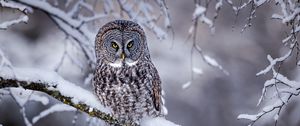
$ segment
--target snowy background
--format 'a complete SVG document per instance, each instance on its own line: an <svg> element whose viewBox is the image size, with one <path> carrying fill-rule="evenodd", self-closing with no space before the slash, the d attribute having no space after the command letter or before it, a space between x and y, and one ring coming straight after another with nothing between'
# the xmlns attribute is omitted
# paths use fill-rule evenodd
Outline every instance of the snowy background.
<svg viewBox="0 0 300 126"><path fill-rule="evenodd" d="M245 19L248 15L247 7L236 19L233 11L225 6L220 13L218 18L215 23L215 33L211 34L210 28L206 24L199 23L197 36L198 38L197 42L207 56L214 58L229 74L227 75L220 70L205 63L197 53L191 56L192 41L187 39L189 35L188 31L192 23L192 17L195 9L195 5L193 0L173 0L167 2L171 18L171 22L175 35L168 31L168 37L164 40L159 40L151 31L146 30L147 37L149 47L153 61L159 71L163 84L163 88L166 93L165 98L168 111L167 119L175 123L185 126L239 126L248 124L248 120L237 120L238 115L244 113L254 114L258 112L260 107L256 106L257 102L260 97L264 82L270 76L256 76L257 73L266 67L269 63L266 57L269 53L272 57L278 57L284 55L287 50L282 49L281 41L284 37L284 33L285 28L276 21L270 19L273 11L279 9L268 6L261 6L257 11L256 18L252 20L252 26L241 33L241 31L245 23ZM0 30L0 48L15 67L30 68L35 68L53 71L54 69L65 79L75 83L82 87L92 91L92 86L89 84L84 84L88 71L86 70L87 64L82 55L69 41L64 34L50 18L41 11L35 10L35 12L29 15L29 20L27 24L18 24L11 27L7 30ZM38 121L34 126L45 126L62 125L66 126L73 125L79 126L84 125L88 125L90 119L84 118L88 115L73 110L67 111L65 112L53 113ZM2 95L0 103L0 123L4 126L21 126L25 125L19 107L10 95ZM278 126L300 126L299 102L298 98L293 98L280 114ZM29 102L25 105L27 118L30 120L42 111L60 102L50 98L50 103L46 105L38 102ZM294 66L294 62L290 62L280 71L290 78L295 80L299 80L298 74L299 70ZM265 116L263 120L259 121L256 125L274 125L272 113L271 116ZM9 19L15 15L5 14L11 11L0 7L0 20ZM94 24L92 28L99 29L104 23L116 18L108 18L100 21ZM69 58L62 60L61 59L66 49ZM76 62L69 59L75 58L83 59ZM76 121L75 125L72 122Z"/></svg>

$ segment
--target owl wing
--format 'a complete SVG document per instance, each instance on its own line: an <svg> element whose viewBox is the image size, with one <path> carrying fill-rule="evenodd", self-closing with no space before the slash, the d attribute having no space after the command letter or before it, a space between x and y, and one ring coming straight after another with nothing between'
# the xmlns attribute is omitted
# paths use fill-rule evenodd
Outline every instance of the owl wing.
<svg viewBox="0 0 300 126"><path fill-rule="evenodd" d="M154 70L153 74L154 73L153 77L154 77L152 82L153 86L153 94L152 99L153 97L154 106L157 111L160 111L161 109L161 101L162 103L161 98L161 81L157 71L154 66Z"/></svg>

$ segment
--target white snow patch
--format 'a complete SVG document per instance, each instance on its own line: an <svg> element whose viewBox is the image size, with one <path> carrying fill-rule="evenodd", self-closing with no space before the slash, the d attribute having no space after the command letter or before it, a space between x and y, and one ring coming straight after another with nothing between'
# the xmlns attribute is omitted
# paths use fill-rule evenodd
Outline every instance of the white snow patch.
<svg viewBox="0 0 300 126"><path fill-rule="evenodd" d="M189 81L181 86L183 87L181 88L185 89L189 87L191 85L191 81Z"/></svg>
<svg viewBox="0 0 300 126"><path fill-rule="evenodd" d="M203 70L199 68L194 67L193 69L192 69L194 73L199 74L203 74Z"/></svg>
<svg viewBox="0 0 300 126"><path fill-rule="evenodd" d="M9 91L8 90L0 89L0 95L8 95L9 93Z"/></svg>
<svg viewBox="0 0 300 126"><path fill-rule="evenodd" d="M169 121L162 117L150 118L149 117L147 118L142 119L141 124L141 126L181 126L174 123Z"/></svg>
<svg viewBox="0 0 300 126"><path fill-rule="evenodd" d="M218 10L223 6L223 0L221 0L217 2L215 6L215 9Z"/></svg>
<svg viewBox="0 0 300 126"><path fill-rule="evenodd" d="M2 7L6 7L10 8L17 9L23 12L27 9L32 10L32 9L26 6L16 3L13 1L8 1L0 0L0 4Z"/></svg>
<svg viewBox="0 0 300 126"><path fill-rule="evenodd" d="M0 23L0 29L7 29L9 26L23 22L27 22L29 18L28 17L27 15L21 15L18 19L14 19L14 20L7 21Z"/></svg>
<svg viewBox="0 0 300 126"><path fill-rule="evenodd" d="M67 97L71 97L72 102L77 103L83 103L89 106L97 109L101 111L106 113L110 113L112 109L108 108L107 108L100 104L100 102L96 96L90 91L84 89L70 82L65 80L55 72L42 70L38 69L28 68L13 68L12 70L10 69L2 69L0 72L0 76L4 78L5 79L16 79L20 81L34 82L43 84L47 85L49 90L59 91L62 95ZM19 99L17 99L23 104L25 102ZM22 90L20 89L12 89L15 90ZM25 96L29 97L26 94ZM17 94L15 93L15 95L19 95Z"/></svg>
<svg viewBox="0 0 300 126"><path fill-rule="evenodd" d="M213 27L213 22L208 18L207 18L205 14L206 8L200 5L196 4L196 9L194 11L193 15L193 19L195 19L199 17L199 20L205 23L211 28Z"/></svg>
<svg viewBox="0 0 300 126"><path fill-rule="evenodd" d="M288 58L292 52L290 49L284 56L277 58L273 59L270 55L267 55L267 59L268 59L270 63L269 66L268 66L263 70L262 70L256 74L256 76L263 75L261 74L265 74L271 70L271 67L272 69L274 65L278 62L280 62Z"/></svg>
<svg viewBox="0 0 300 126"><path fill-rule="evenodd" d="M206 8L197 4L196 6L196 10L195 8L193 15L194 19L199 16L203 14L204 14L204 13L206 10Z"/></svg>
<svg viewBox="0 0 300 126"><path fill-rule="evenodd" d="M257 119L257 115L251 115L245 114L241 114L236 118L241 119L249 119L247 120L255 121Z"/></svg>
<svg viewBox="0 0 300 126"><path fill-rule="evenodd" d="M24 88L10 88L11 95L12 95L15 100L19 105L20 106L24 106L27 102L28 101L30 96L31 96L32 92L33 91L22 89Z"/></svg>
<svg viewBox="0 0 300 126"><path fill-rule="evenodd" d="M222 66L218 64L216 60L206 55L203 55L204 61L208 63L210 65L219 69L223 71L223 73L226 73L224 74L229 75L229 73L225 70L224 70Z"/></svg>
<svg viewBox="0 0 300 126"><path fill-rule="evenodd" d="M254 0L254 4L256 4L256 6L259 6L266 2L266 0Z"/></svg>
<svg viewBox="0 0 300 126"><path fill-rule="evenodd" d="M34 101L40 102L44 105L46 105L50 102L49 101L48 97L45 96L41 96L37 94L34 94L30 96L29 100Z"/></svg>
<svg viewBox="0 0 300 126"><path fill-rule="evenodd" d="M52 106L51 107L43 111L38 115L33 118L32 120L33 124L40 120L40 119L45 117L50 114L57 112L66 111L76 111L76 109L70 106L63 104L56 104Z"/></svg>

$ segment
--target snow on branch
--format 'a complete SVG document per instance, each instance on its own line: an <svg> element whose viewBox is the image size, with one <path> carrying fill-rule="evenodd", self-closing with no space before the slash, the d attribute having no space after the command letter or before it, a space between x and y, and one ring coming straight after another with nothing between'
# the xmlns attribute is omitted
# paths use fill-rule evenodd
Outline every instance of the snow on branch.
<svg viewBox="0 0 300 126"><path fill-rule="evenodd" d="M204 54L202 50L198 45L194 45L193 47L201 56L201 57L203 60L205 62L209 65L220 70L221 71L226 75L229 75L229 72L228 72L224 69L223 68L217 61L209 56Z"/></svg>
<svg viewBox="0 0 300 126"><path fill-rule="evenodd" d="M56 104L47 109L43 111L38 115L34 117L33 116L32 123L35 123L39 121L40 119L45 117L50 114L55 112L70 111L76 111L76 109L65 104Z"/></svg>
<svg viewBox="0 0 300 126"><path fill-rule="evenodd" d="M20 4L32 7L32 8L40 10L46 13L57 25L65 34L76 41L87 59L89 64L91 68L93 68L95 63L94 48L94 39L96 32L89 29L87 23L94 20L100 19L106 16L104 15L106 14L99 13L95 13L92 7L88 4L83 1L79 0L72 8L71 10L67 12L59 8L52 5L46 1L34 0L18 0L17 3ZM80 15L79 13L82 8L86 9L93 14L91 15L93 16L88 17ZM79 15L78 18L73 18L77 15Z"/></svg>
<svg viewBox="0 0 300 126"><path fill-rule="evenodd" d="M259 113L255 114L240 114L237 119L245 119L250 120L250 122L249 126L252 126L256 122L262 117L267 114L271 114L269 113L273 112L277 113L274 115L275 125L276 125L278 121L279 115L282 109L289 101L293 96L298 96L300 92L300 83L289 79L280 73L279 72L282 65L285 61L292 56L293 52L297 52L296 59L297 59L299 51L298 47L299 45L297 40L296 33L292 33L292 37L288 37L288 40L284 40L283 44L287 45L287 46L289 50L282 56L278 58L273 59L270 55L266 56L270 63L267 67L256 74L258 76L264 75L268 73L268 72L272 72L272 78L268 80L265 81L264 86L262 90L262 93L257 105L259 105L263 102L269 91L269 93L274 93L271 95L273 100L268 101L268 102ZM278 68L277 72L276 68Z"/></svg>
<svg viewBox="0 0 300 126"><path fill-rule="evenodd" d="M0 76L0 88L10 88L14 87L43 92L49 95L67 105L69 105L81 111L86 113L91 116L99 118L110 124L116 124L121 125L121 123L112 116L110 114L110 109L102 106L95 95L89 91L86 90L70 82L65 80L58 75L54 72L39 70L35 69L15 68L12 69L8 68L6 69L1 69ZM39 117L33 119L33 123L43 116L43 111ZM73 108L69 110L74 110ZM54 109L56 108L51 108Z"/></svg>
<svg viewBox="0 0 300 126"><path fill-rule="evenodd" d="M0 71L0 89L4 89L9 88L12 95L15 100L21 108L21 112L25 121L26 126L31 126L37 122L41 119L52 113L56 112L67 111L74 111L79 110L87 114L92 117L96 117L102 120L111 125L126 126L130 125L132 126L139 125L134 123L132 124L124 124L120 122L112 116L110 108L104 107L93 93L82 88L70 82L65 80L61 77L55 72L41 70L37 69L30 68L10 68L6 67ZM26 115L25 108L24 106L28 100L32 100L42 102L45 106L49 102L47 98L40 96L32 95L33 91L37 91L45 93L63 103L64 104L57 104L43 111L36 116L30 122ZM176 124L165 119L165 118L158 117L156 118L146 118L142 120L141 125L144 126L154 126L158 125L167 126L180 126ZM30 92L27 91L30 90Z"/></svg>
<svg viewBox="0 0 300 126"><path fill-rule="evenodd" d="M96 96L92 92L82 88L64 79L54 71L47 71L38 69L30 68L16 68L12 66L9 60L5 56L1 49L0 50L1 65L0 70L0 96L10 94L19 106L24 122L26 126L31 126L38 122L42 118L43 118L52 113L66 111L75 111L79 110L87 114L91 117L95 117L100 119L111 125L126 126L132 126L139 125L135 123L127 124L120 122L111 115L111 109L102 105ZM41 112L37 115L30 121L27 117L24 105L29 101L34 101L39 102L45 105L49 104L49 99L45 96L43 96L34 91L47 94L50 96L63 103L64 104L56 104L45 110ZM156 118L146 118L141 121L141 126L154 126L158 125L167 126L180 126L176 124L165 119L166 118L158 117ZM1 102L1 96L0 99Z"/></svg>
<svg viewBox="0 0 300 126"><path fill-rule="evenodd" d="M276 89L274 96L276 99L273 101L267 104L259 113L251 115L252 114L240 114L238 117L238 119L246 119L251 121L249 125L250 126L251 126L263 116L266 114L273 112L275 112L274 119L276 122L274 123L277 123L279 116L280 113L285 104L289 103L288 102L292 97L293 96L298 96L300 92L300 83L295 81L289 80L288 78L281 74L275 71L273 67L272 69L273 73L273 78L265 82L264 87L262 91L262 95L258 103L258 105L261 103L267 92L267 89L272 87Z"/></svg>
<svg viewBox="0 0 300 126"><path fill-rule="evenodd" d="M192 47L191 51L192 59L191 59L193 62L193 57L194 51L195 51L200 54L200 56L204 62L210 66L211 66L220 70L226 75L230 75L229 74L214 58L210 57L207 55L205 55L201 48L198 46L197 42L198 42L197 38L198 34L198 30L199 22L201 22L207 25L210 29L211 33L214 33L215 29L215 28L214 24L223 5L224 0L217 0L217 2L215 6L215 14L212 20L207 15L207 10L210 3L210 0L209 1L205 1L205 3L201 3L201 1L197 1L195 0L195 9L192 15L192 19L193 23L190 27L188 31L188 36L187 40L190 40L188 39L192 38ZM182 88L184 89L190 86L192 82L191 82L193 79L193 74L192 76L192 80L183 85ZM200 70L196 70L196 71L194 70L198 68L193 68L194 66L192 65L191 67L193 72L197 74L201 73L203 72L197 72ZM233 4L231 0L225 0L228 4L234 8Z"/></svg>
<svg viewBox="0 0 300 126"><path fill-rule="evenodd" d="M16 9L23 13L23 15L21 15L16 19L11 20L2 22L0 24L0 30L3 29L7 29L8 27L22 22L27 23L28 19L27 13L29 12L27 11L32 11L32 9L26 6L19 4L16 3L12 1L8 1L0 0L0 6L6 8Z"/></svg>

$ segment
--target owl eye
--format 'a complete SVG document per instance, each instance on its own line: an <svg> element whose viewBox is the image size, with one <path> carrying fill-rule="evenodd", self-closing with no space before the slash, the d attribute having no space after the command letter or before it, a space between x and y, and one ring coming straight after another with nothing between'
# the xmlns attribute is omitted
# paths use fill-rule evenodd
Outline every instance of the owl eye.
<svg viewBox="0 0 300 126"><path fill-rule="evenodd" d="M118 49L118 46L116 42L112 42L111 45L114 49Z"/></svg>
<svg viewBox="0 0 300 126"><path fill-rule="evenodd" d="M133 41L131 41L127 44L127 48L131 48L133 45Z"/></svg>

